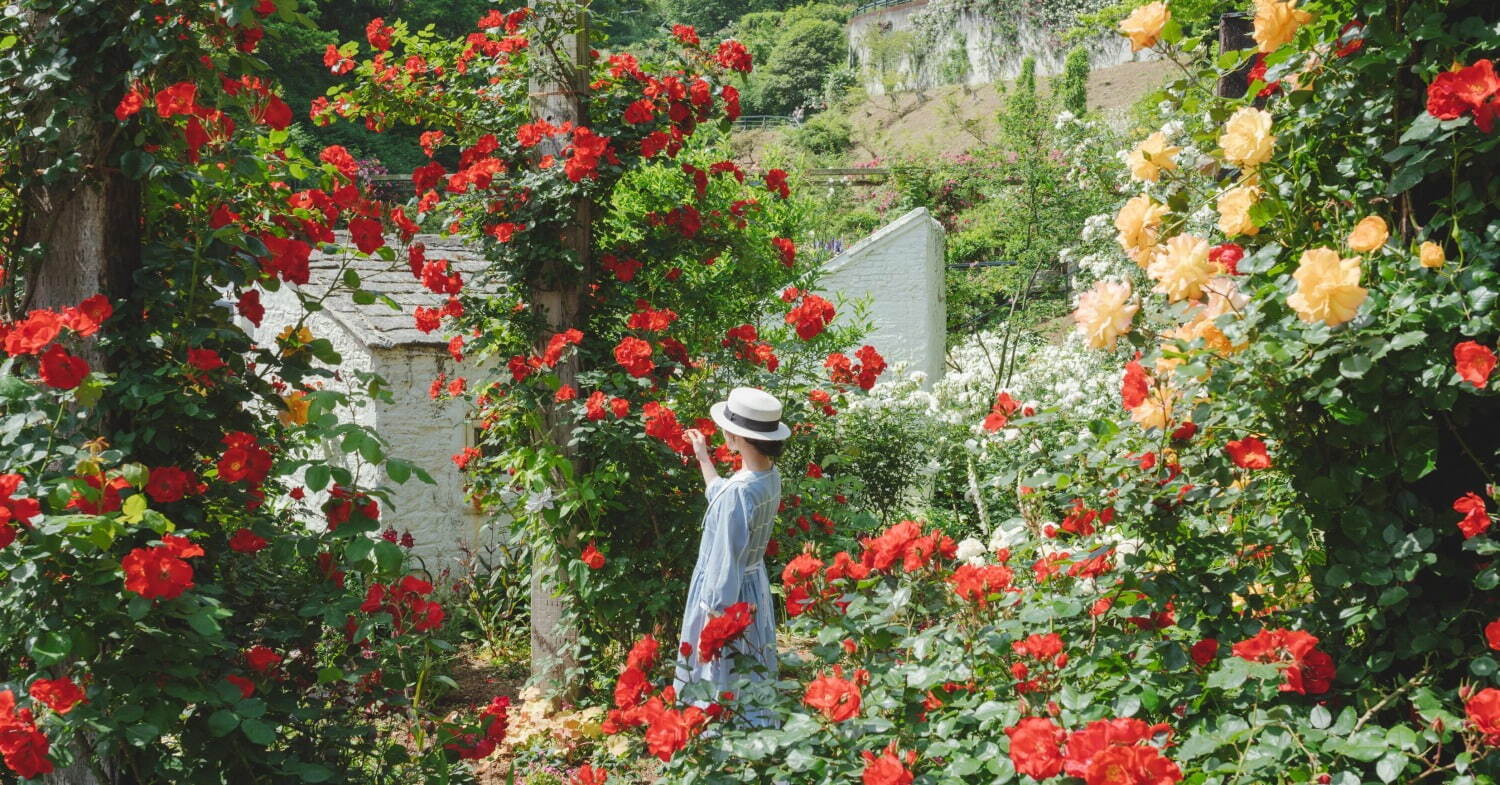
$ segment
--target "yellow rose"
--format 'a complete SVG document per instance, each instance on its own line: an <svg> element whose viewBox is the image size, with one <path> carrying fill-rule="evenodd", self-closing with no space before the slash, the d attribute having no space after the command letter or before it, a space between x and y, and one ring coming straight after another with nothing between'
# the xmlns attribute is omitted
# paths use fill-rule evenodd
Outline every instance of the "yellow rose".
<svg viewBox="0 0 1500 785"><path fill-rule="evenodd" d="M278 415L283 425L305 425L308 421L310 402L302 391L294 391L289 395L281 397L286 409Z"/></svg>
<svg viewBox="0 0 1500 785"><path fill-rule="evenodd" d="M1271 133L1272 119L1269 113L1253 107L1243 107L1235 112L1225 124L1223 132L1217 139L1223 151L1225 160L1233 165L1245 168L1256 167L1270 159L1275 140Z"/></svg>
<svg viewBox="0 0 1500 785"><path fill-rule="evenodd" d="M1130 410L1130 418L1143 428L1165 429L1171 421L1172 403L1179 396L1175 391L1164 385L1157 385L1149 392L1145 401Z"/></svg>
<svg viewBox="0 0 1500 785"><path fill-rule="evenodd" d="M1256 15L1254 21L1253 37L1258 45L1258 51L1262 53L1271 53L1293 39L1298 28L1312 19L1310 13L1295 8L1296 0L1256 0Z"/></svg>
<svg viewBox="0 0 1500 785"><path fill-rule="evenodd" d="M1384 246L1389 236L1387 225L1381 217L1371 215L1361 220L1347 238L1347 245L1356 252L1367 253L1374 251Z"/></svg>
<svg viewBox="0 0 1500 785"><path fill-rule="evenodd" d="M1258 202L1260 193L1257 187L1241 185L1230 189L1219 195L1216 206L1220 217L1217 224L1220 231L1230 237L1238 235L1256 235L1260 229L1250 218L1250 209Z"/></svg>
<svg viewBox="0 0 1500 785"><path fill-rule="evenodd" d="M1441 268L1445 262L1445 252L1441 245L1431 241L1425 241L1420 245L1419 257L1421 265L1425 268L1434 269Z"/></svg>
<svg viewBox="0 0 1500 785"><path fill-rule="evenodd" d="M1322 321L1331 327L1352 320L1369 292L1358 285L1361 272L1359 257L1343 258L1333 249L1322 247L1303 251L1294 277L1299 288L1287 301L1303 321L1310 322Z"/></svg>
<svg viewBox="0 0 1500 785"><path fill-rule="evenodd" d="M1185 299L1196 300L1203 294L1203 286L1218 272L1218 267L1207 259L1210 248L1206 240L1192 235L1182 234L1168 240L1164 252L1157 254L1147 269L1147 275L1157 282L1156 291L1166 294L1171 302Z"/></svg>
<svg viewBox="0 0 1500 785"><path fill-rule="evenodd" d="M1132 292L1129 283L1098 281L1091 291L1082 294L1073 317L1089 346L1096 348L1111 348L1119 336L1128 332L1139 305L1131 302Z"/></svg>
<svg viewBox="0 0 1500 785"><path fill-rule="evenodd" d="M1176 146L1169 146L1165 134L1161 132L1157 132L1141 142L1128 156L1127 161L1133 178L1141 181L1156 182L1161 171L1175 170L1178 166L1173 159L1183 148Z"/></svg>
<svg viewBox="0 0 1500 785"><path fill-rule="evenodd" d="M1139 262L1139 253L1150 250L1156 243L1157 230L1168 210L1166 206L1153 202L1149 196L1142 194L1127 201L1116 216L1117 241L1123 249Z"/></svg>
<svg viewBox="0 0 1500 785"><path fill-rule="evenodd" d="M1165 3L1157 1L1138 7L1127 17L1119 23L1118 29L1130 39L1133 52L1152 46L1158 41L1162 30L1171 17L1170 12Z"/></svg>
<svg viewBox="0 0 1500 785"><path fill-rule="evenodd" d="M277 341L282 347L280 352L283 356L297 353L314 340L314 336L308 328L304 326L299 328L294 332L293 327L288 325L277 335Z"/></svg>

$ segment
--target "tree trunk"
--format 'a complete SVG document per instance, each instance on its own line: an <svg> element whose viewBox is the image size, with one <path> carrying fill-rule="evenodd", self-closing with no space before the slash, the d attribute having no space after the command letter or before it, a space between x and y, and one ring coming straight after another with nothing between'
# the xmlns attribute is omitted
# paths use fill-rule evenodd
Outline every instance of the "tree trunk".
<svg viewBox="0 0 1500 785"><path fill-rule="evenodd" d="M568 675L577 665L577 629L567 621L565 598L555 595L553 578L562 567L562 554L546 544L534 543L531 582L531 680L550 694L565 696L571 692ZM530 286L531 303L545 316L549 335L539 336L539 348L553 334L582 325L583 289L590 267L592 205L586 199L576 202L572 219L563 230L563 244L574 258L559 258L547 263ZM544 23L579 30L559 38L559 62L543 65L548 71L532 78L531 101L534 116L556 125L569 121L575 124L585 121L583 105L590 51L583 7L568 5ZM571 420L555 405L546 411L547 439L582 471L571 446ZM555 366L561 383L575 386L579 367L576 353ZM537 154L560 156L566 140L553 136L538 146ZM564 550L574 546L571 535L555 544Z"/></svg>

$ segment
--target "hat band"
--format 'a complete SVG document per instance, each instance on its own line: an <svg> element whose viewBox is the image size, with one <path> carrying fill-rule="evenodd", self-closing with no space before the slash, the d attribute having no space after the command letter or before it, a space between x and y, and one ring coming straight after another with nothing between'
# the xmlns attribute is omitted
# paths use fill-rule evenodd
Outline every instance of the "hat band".
<svg viewBox="0 0 1500 785"><path fill-rule="evenodd" d="M737 425L757 432L768 433L775 432L779 426L779 421L772 421L770 422L752 419L738 414L726 409L725 414L728 420Z"/></svg>

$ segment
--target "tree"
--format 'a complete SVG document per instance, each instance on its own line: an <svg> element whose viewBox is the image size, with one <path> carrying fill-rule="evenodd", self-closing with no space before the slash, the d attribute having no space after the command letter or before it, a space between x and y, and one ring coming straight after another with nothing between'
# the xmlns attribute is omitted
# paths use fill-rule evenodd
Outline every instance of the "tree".
<svg viewBox="0 0 1500 785"><path fill-rule="evenodd" d="M767 114L788 114L800 107L820 102L824 79L832 69L846 60L847 47L843 27L830 21L809 18L797 22L785 30L778 38L769 62L754 76L749 102L755 111Z"/></svg>
<svg viewBox="0 0 1500 785"><path fill-rule="evenodd" d="M1081 44L1075 46L1069 51L1064 64L1064 69L1058 83L1057 94L1059 105L1076 117L1082 117L1087 111L1088 87L1090 68L1087 48Z"/></svg>

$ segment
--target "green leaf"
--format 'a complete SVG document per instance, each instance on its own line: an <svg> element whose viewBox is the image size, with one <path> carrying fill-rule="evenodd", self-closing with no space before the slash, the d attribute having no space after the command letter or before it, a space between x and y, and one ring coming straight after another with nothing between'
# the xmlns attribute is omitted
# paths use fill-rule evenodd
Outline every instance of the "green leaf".
<svg viewBox="0 0 1500 785"><path fill-rule="evenodd" d="M140 523L148 507L144 494L137 493L130 496L124 500L121 510L122 516L127 523L136 524Z"/></svg>
<svg viewBox="0 0 1500 785"><path fill-rule="evenodd" d="M1210 688L1229 690L1236 689L1243 685L1249 675L1249 663L1238 657L1230 657L1224 661L1222 666L1208 677L1206 685Z"/></svg>
<svg viewBox="0 0 1500 785"><path fill-rule="evenodd" d="M131 619L138 621L146 616L151 608L151 602L143 597L139 596L132 597L127 605L127 613Z"/></svg>
<svg viewBox="0 0 1500 785"><path fill-rule="evenodd" d="M291 768L304 782L315 783L326 781L332 777L333 772L329 769L317 764L307 763L299 763Z"/></svg>
<svg viewBox="0 0 1500 785"><path fill-rule="evenodd" d="M221 709L214 712L208 719L208 727L214 737L224 737L239 726L240 720L234 713L226 709Z"/></svg>
<svg viewBox="0 0 1500 785"><path fill-rule="evenodd" d="M1313 707L1310 716L1310 722L1313 728L1321 730L1329 727L1332 722L1332 717L1327 708L1321 705L1317 705Z"/></svg>
<svg viewBox="0 0 1500 785"><path fill-rule="evenodd" d="M387 575L394 575L399 573L404 559L404 554L399 546L384 540L375 543L374 551L378 572Z"/></svg>
<svg viewBox="0 0 1500 785"><path fill-rule="evenodd" d="M70 652L72 644L71 637L60 631L51 631L37 637L30 647L30 654L39 666L47 666L60 661Z"/></svg>
<svg viewBox="0 0 1500 785"><path fill-rule="evenodd" d="M240 730L251 742L261 746L268 746L275 742L276 734L270 726L257 719L247 718L240 723Z"/></svg>
<svg viewBox="0 0 1500 785"><path fill-rule="evenodd" d="M1383 782L1388 783L1394 782L1400 775L1405 766L1406 758L1402 753L1392 751L1386 754L1376 764L1376 774Z"/></svg>
<svg viewBox="0 0 1500 785"><path fill-rule="evenodd" d="M328 484L331 472L330 467L325 464L316 464L308 468L305 474L305 481L308 489L315 492L323 490Z"/></svg>
<svg viewBox="0 0 1500 785"><path fill-rule="evenodd" d="M395 460L388 460L385 467L387 476L394 482L398 484L404 484L411 477L411 465L403 461Z"/></svg>
<svg viewBox="0 0 1500 785"><path fill-rule="evenodd" d="M221 632L219 624L211 615L209 611L204 610L192 614L187 617L188 624L197 632L205 638L210 638L219 636Z"/></svg>

